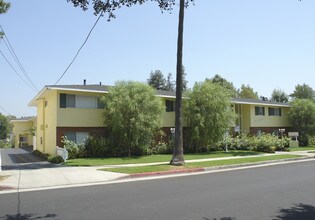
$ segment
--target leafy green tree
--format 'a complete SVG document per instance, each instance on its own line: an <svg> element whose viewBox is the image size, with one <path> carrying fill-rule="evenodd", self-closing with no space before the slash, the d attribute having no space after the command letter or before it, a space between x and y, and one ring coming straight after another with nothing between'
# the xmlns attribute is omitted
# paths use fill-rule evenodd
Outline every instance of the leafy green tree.
<svg viewBox="0 0 315 220"><path fill-rule="evenodd" d="M9 122L9 121L8 117L5 116L0 113L0 140L2 139L6 139L8 134L11 133L12 128Z"/></svg>
<svg viewBox="0 0 315 220"><path fill-rule="evenodd" d="M6 13L7 11L10 7L10 3L8 2L3 1L5 0L0 0L0 14Z"/></svg>
<svg viewBox="0 0 315 220"><path fill-rule="evenodd" d="M149 79L147 79L147 83L154 88L158 90L167 90L167 81L164 77L163 73L159 70L158 70L153 71L155 72L151 71Z"/></svg>
<svg viewBox="0 0 315 220"><path fill-rule="evenodd" d="M272 101L286 103L289 101L289 97L283 90L279 89L274 89L271 96L270 100Z"/></svg>
<svg viewBox="0 0 315 220"><path fill-rule="evenodd" d="M295 86L295 90L294 91L290 96L295 99L309 99L314 100L315 94L315 90L314 92L313 88L308 85L304 83L303 85L298 84L298 85Z"/></svg>
<svg viewBox="0 0 315 220"><path fill-rule="evenodd" d="M241 87L240 91L238 92L238 96L241 98L257 99L258 99L258 95L256 91L255 93L253 89L250 85L245 86L244 83Z"/></svg>
<svg viewBox="0 0 315 220"><path fill-rule="evenodd" d="M121 81L116 83L116 85L110 89L109 94L103 97L102 100L105 104L104 118L106 127L109 129L111 138L118 147L125 147L126 152L128 152L128 156L139 154L144 147L147 147L154 137L160 126L163 107L160 97L155 96L155 90L149 85L137 82L127 81Z"/></svg>
<svg viewBox="0 0 315 220"><path fill-rule="evenodd" d="M191 139L191 143L197 149L200 147L206 147L211 146L221 140L222 140L224 134L232 125L235 120L235 113L231 110L230 103L230 94L228 90L217 83L213 83L207 79L205 82L195 84L191 92L187 94L187 98L184 103L184 112L185 120L190 130Z"/></svg>
<svg viewBox="0 0 315 220"><path fill-rule="evenodd" d="M232 97L236 97L237 95L237 91L232 82L227 81L226 79L217 74L212 78L210 79L207 78L206 80L208 80L212 82L212 83L216 83L225 88L229 91Z"/></svg>
<svg viewBox="0 0 315 220"><path fill-rule="evenodd" d="M314 135L315 131L315 104L312 100L306 99L296 99L291 102L291 107L288 116L289 121L292 126L294 130L299 132L299 139L302 145L307 145L308 143L308 136L310 135Z"/></svg>
<svg viewBox="0 0 315 220"><path fill-rule="evenodd" d="M178 26L177 49L176 79L176 93L175 116L175 145L173 151L173 156L170 163L174 165L184 165L183 146L183 139L182 116L182 99L183 77L183 60L182 62L183 54L183 44L184 22L184 14L185 8L189 6L189 2L194 2L194 0L179 0L179 19ZM107 13L108 19L115 18L115 11L123 6L130 7L134 5L142 4L150 0L94 0L92 2L95 13L95 15ZM172 11L174 6L178 5L176 0L151 0L158 3L159 8L163 11ZM80 6L83 10L87 10L90 0L67 0L68 2L72 2L75 7Z"/></svg>

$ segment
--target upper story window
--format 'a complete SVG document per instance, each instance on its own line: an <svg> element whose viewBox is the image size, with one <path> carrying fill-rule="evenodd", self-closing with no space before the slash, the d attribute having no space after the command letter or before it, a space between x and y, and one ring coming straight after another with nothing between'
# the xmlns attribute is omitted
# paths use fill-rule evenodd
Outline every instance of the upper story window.
<svg viewBox="0 0 315 220"><path fill-rule="evenodd" d="M269 117L270 116L281 116L281 108L273 108L269 107L268 110Z"/></svg>
<svg viewBox="0 0 315 220"><path fill-rule="evenodd" d="M67 94L62 94L64 93L60 94L60 108L104 108L104 105L101 101L100 103L100 98L96 96L86 96Z"/></svg>
<svg viewBox="0 0 315 220"><path fill-rule="evenodd" d="M257 106L255 106L255 115L260 115L264 116L265 114L265 107Z"/></svg>
<svg viewBox="0 0 315 220"><path fill-rule="evenodd" d="M170 100L165 100L166 113L167 112L174 112L175 110L175 102Z"/></svg>

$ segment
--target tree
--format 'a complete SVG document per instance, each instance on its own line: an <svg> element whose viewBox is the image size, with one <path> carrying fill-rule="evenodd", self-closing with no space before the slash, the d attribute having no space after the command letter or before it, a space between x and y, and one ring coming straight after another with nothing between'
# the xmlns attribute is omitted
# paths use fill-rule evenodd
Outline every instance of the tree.
<svg viewBox="0 0 315 220"><path fill-rule="evenodd" d="M308 85L304 83L303 85L298 84L298 85L295 86L295 90L294 91L290 96L295 99L309 99L314 100L315 94L314 90Z"/></svg>
<svg viewBox="0 0 315 220"><path fill-rule="evenodd" d="M240 92L239 90L238 96L241 98L258 99L258 95L257 92L254 92L253 87L252 89L249 85L245 86L244 83L241 87Z"/></svg>
<svg viewBox="0 0 315 220"><path fill-rule="evenodd" d="M220 75L216 74L213 78L209 79L208 78L205 80L208 80L212 82L212 83L216 83L225 88L229 91L232 97L236 97L237 93L237 91L232 82L227 81L226 79L221 77Z"/></svg>
<svg viewBox="0 0 315 220"><path fill-rule="evenodd" d="M286 103L289 101L289 97L283 90L279 89L274 89L271 96L270 100L272 101Z"/></svg>
<svg viewBox="0 0 315 220"><path fill-rule="evenodd" d="M7 11L10 7L10 3L3 1L5 0L0 0L0 14L3 14L7 12Z"/></svg>
<svg viewBox="0 0 315 220"><path fill-rule="evenodd" d="M183 146L183 140L182 117L182 102L183 68L182 69L183 64L182 60L183 54L183 41L184 19L184 13L185 7L188 7L189 3L195 0L179 0L179 19L178 28L177 51L176 78L176 93L175 116L175 145L173 151L173 156L170 163L174 165L184 165ZM108 20L115 17L114 11L124 6L129 7L138 4L142 4L150 0L110 0L105 1L99 0L93 0L92 2L95 13L95 15L107 13L108 15ZM165 10L171 11L176 4L176 0L151 0L157 2L160 9ZM73 3L76 8L78 6L87 11L90 0L66 0Z"/></svg>
<svg viewBox="0 0 315 220"><path fill-rule="evenodd" d="M211 146L221 140L222 140L224 134L232 125L236 118L235 113L231 109L230 104L230 93L226 88L221 86L217 83L213 83L209 80L204 81L206 82L200 83L195 83L195 84L191 92L187 94L187 99L185 99L184 112L185 119L190 130L190 139L191 143L196 149L196 150L200 147L207 147Z"/></svg>
<svg viewBox="0 0 315 220"><path fill-rule="evenodd" d="M160 126L163 107L160 97L155 96L155 90L147 84L129 81L120 81L115 84L115 86L110 89L109 94L103 97L102 100L105 104L104 118L106 127L109 129L111 138L118 147L126 147L125 152L127 152L128 156L135 155L151 142Z"/></svg>
<svg viewBox="0 0 315 220"><path fill-rule="evenodd" d="M167 81L164 77L163 73L159 70L158 70L153 71L155 72L151 71L149 79L147 79L147 83L154 88L158 90L167 90Z"/></svg>
<svg viewBox="0 0 315 220"><path fill-rule="evenodd" d="M296 99L291 102L291 107L288 113L288 117L289 121L293 128L294 129L299 132L299 139L301 144L303 145L307 145L308 143L308 136L310 135L314 135L315 133L315 104L312 100L306 99Z"/></svg>
<svg viewBox="0 0 315 220"><path fill-rule="evenodd" d="M11 125L10 125L8 117L5 116L0 113L0 140L2 139L6 139L8 134L11 132Z"/></svg>
<svg viewBox="0 0 315 220"><path fill-rule="evenodd" d="M168 75L166 81L166 90L169 91L175 91L175 82L172 77L172 73L168 73Z"/></svg>

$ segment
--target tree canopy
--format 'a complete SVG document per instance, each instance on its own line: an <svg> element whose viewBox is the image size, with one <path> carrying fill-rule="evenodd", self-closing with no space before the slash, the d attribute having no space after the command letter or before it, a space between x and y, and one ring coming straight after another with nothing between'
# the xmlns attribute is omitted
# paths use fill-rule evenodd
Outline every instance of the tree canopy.
<svg viewBox="0 0 315 220"><path fill-rule="evenodd" d="M6 139L8 134L11 132L11 126L9 122L9 118L7 116L3 115L0 112L0 140L2 139Z"/></svg>
<svg viewBox="0 0 315 220"><path fill-rule="evenodd" d="M125 147L125 151L128 156L133 155L142 154L141 150L148 146L156 134L157 130L160 128L163 106L160 98L155 95L155 90L151 87L149 85L137 82L127 81L121 81L116 83L116 85L110 89L109 94L103 97L102 100L105 104L104 118L106 127L109 129L111 140L116 146Z"/></svg>
<svg viewBox="0 0 315 220"><path fill-rule="evenodd" d="M315 92L312 87L304 83L303 85L298 84L298 85L295 86L295 90L294 91L290 96L295 99L309 99L314 100L315 96Z"/></svg>
<svg viewBox="0 0 315 220"><path fill-rule="evenodd" d="M212 83L216 83L225 88L229 91L232 97L236 97L237 95L237 91L232 82L227 81L226 79L217 74L212 78L210 79L207 78L206 80L208 80L212 82Z"/></svg>
<svg viewBox="0 0 315 220"><path fill-rule="evenodd" d="M248 85L245 86L243 83L239 92L238 91L238 96L241 98L247 98L254 99L258 99L258 95L257 92L254 92L253 88Z"/></svg>
<svg viewBox="0 0 315 220"><path fill-rule="evenodd" d="M187 94L187 98L184 102L184 116L190 131L191 139L191 144L197 149L201 147L208 147L214 144L222 139L224 134L231 126L235 120L235 115L230 106L230 94L227 89L223 87L216 83L212 83L209 79L204 82L200 83L195 83L192 91Z"/></svg>
<svg viewBox="0 0 315 220"><path fill-rule="evenodd" d="M289 97L283 90L279 89L274 89L271 96L270 100L272 101L286 103L289 101Z"/></svg>
<svg viewBox="0 0 315 220"><path fill-rule="evenodd" d="M6 13L7 11L10 7L10 3L8 2L3 1L5 0L0 0L0 14Z"/></svg>
<svg viewBox="0 0 315 220"><path fill-rule="evenodd" d="M291 102L291 107L289 111L288 116L289 121L293 128L294 129L299 132L299 139L302 145L307 145L308 143L308 136L310 135L314 135L315 133L315 104L312 100L306 99L296 99Z"/></svg>

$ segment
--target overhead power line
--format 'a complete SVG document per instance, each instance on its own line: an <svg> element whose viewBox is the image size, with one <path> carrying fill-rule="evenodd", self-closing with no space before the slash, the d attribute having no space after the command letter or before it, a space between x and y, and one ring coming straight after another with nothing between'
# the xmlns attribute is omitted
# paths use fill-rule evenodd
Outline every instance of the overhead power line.
<svg viewBox="0 0 315 220"><path fill-rule="evenodd" d="M1 106L0 105L0 109L2 109L6 114L11 115L8 111Z"/></svg>
<svg viewBox="0 0 315 220"><path fill-rule="evenodd" d="M7 35L1 25L0 26L0 27L2 31L3 34L4 32L4 36L3 40L6 46L13 58L17 64L21 71L24 75L26 79L33 88L37 91L39 91L38 89L33 82L25 70L25 69L21 63L20 60L16 54L7 36Z"/></svg>
<svg viewBox="0 0 315 220"><path fill-rule="evenodd" d="M70 63L60 77L56 82L54 85L56 85L64 76L75 60L79 54L81 50L84 46L89 38L93 30L102 16L103 16L103 12L101 12L91 29L88 34L85 40L81 46L78 50L76 54Z"/></svg>
<svg viewBox="0 0 315 220"><path fill-rule="evenodd" d="M36 89L35 89L26 82L23 78L16 70L10 62L2 52L0 49L0 53L6 61L10 66L12 69L18 76L28 87L36 92L37 92Z"/></svg>

